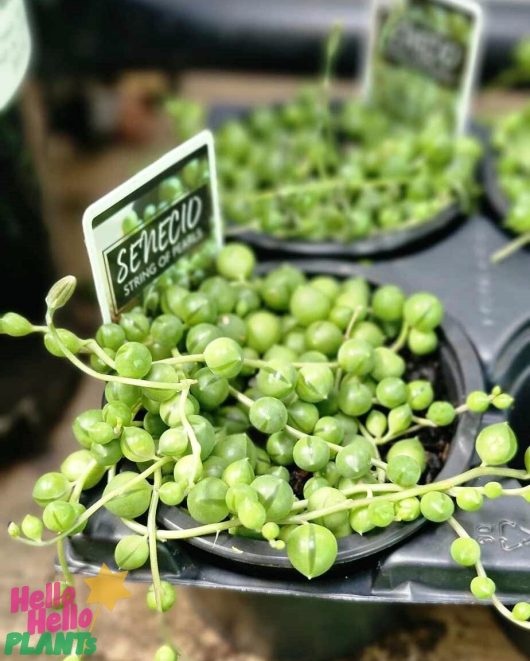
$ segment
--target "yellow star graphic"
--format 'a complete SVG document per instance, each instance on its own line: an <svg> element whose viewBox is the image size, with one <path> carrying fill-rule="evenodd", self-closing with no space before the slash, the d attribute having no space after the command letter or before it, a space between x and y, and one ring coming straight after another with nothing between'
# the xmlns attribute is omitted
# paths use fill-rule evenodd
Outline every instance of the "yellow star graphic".
<svg viewBox="0 0 530 661"><path fill-rule="evenodd" d="M130 591L123 585L128 573L127 571L121 572L113 572L104 562L97 576L83 579L90 589L86 604L99 604L111 611L119 600L130 598L132 596Z"/></svg>

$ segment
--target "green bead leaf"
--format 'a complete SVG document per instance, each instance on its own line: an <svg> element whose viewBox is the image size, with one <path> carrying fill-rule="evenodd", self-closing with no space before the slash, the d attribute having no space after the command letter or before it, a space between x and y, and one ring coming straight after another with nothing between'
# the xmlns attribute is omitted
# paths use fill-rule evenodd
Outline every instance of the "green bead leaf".
<svg viewBox="0 0 530 661"><path fill-rule="evenodd" d="M309 579L322 575L331 568L335 561L337 554L337 540L331 531L320 525L310 523L297 527L289 536L287 542L287 554L292 565L301 573Z"/></svg>

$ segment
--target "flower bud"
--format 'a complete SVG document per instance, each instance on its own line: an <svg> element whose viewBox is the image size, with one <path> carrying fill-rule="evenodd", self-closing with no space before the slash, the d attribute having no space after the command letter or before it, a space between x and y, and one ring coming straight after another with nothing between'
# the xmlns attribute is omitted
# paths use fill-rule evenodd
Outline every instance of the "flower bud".
<svg viewBox="0 0 530 661"><path fill-rule="evenodd" d="M52 310L56 310L64 306L69 301L75 290L77 282L76 278L72 275L68 275L56 282L49 291L45 299L48 309Z"/></svg>

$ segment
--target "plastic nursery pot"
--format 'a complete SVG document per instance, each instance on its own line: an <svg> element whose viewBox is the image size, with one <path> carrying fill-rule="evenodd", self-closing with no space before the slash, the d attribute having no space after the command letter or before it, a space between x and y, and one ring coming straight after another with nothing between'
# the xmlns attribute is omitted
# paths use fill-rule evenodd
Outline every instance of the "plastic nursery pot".
<svg viewBox="0 0 530 661"><path fill-rule="evenodd" d="M515 238L492 256L493 262L499 262L523 247L528 247L530 236L528 232L526 203L527 185L527 177L525 173L525 149L528 133L528 108L507 115L499 121L491 132L486 156L483 167L483 180L489 206L496 217L501 228L507 235Z"/></svg>
<svg viewBox="0 0 530 661"><path fill-rule="evenodd" d="M450 402L463 402L467 393L485 388L480 364L474 349L459 324L447 315L441 327L440 353L443 377ZM295 572L285 553L272 549L266 541L231 536L227 532L216 535L190 538L186 542L216 557L222 562L235 563L239 568L252 572L256 568ZM372 532L362 536L354 534L338 540L338 552L335 568L379 553L401 542L419 530L425 521L421 518L411 523L395 523L379 532ZM480 417L466 413L459 418L446 460L436 479L444 479L458 473L467 467L473 455L475 438L480 426ZM345 277L356 275L355 268L348 264L328 261L301 261L291 263L310 275L323 274ZM166 529L181 530L195 527L196 523L184 510L176 507L160 506L159 511L159 520ZM262 264L261 272L266 272L278 264Z"/></svg>
<svg viewBox="0 0 530 661"><path fill-rule="evenodd" d="M484 136L485 150L485 154L481 165L483 186L485 193L487 205L498 225L507 236L512 237L522 236L505 226L505 220L511 209L512 203L502 187L499 172L500 152L493 146L491 138L492 132Z"/></svg>
<svg viewBox="0 0 530 661"><path fill-rule="evenodd" d="M348 243L336 241L317 241L297 239L286 239L255 230L239 230L237 224L232 222L229 216L225 218L228 226L228 235L232 234L235 239L253 246L258 254L266 258L281 256L340 257L356 259L368 258L373 259L383 259L421 249L452 231L464 219L464 212L457 202L449 204L429 220L389 231L382 231L361 239ZM222 106L212 110L209 123L217 130L227 119L244 118L250 113L248 108Z"/></svg>
<svg viewBox="0 0 530 661"><path fill-rule="evenodd" d="M273 255L289 255L321 257L333 256L357 259L363 258L382 259L422 248L449 232L462 218L462 212L457 204L452 204L444 209L430 220L411 226L391 231L378 233L366 238L347 244L330 241L319 242L306 240L283 239L260 232L252 231L237 232L236 239L253 246L259 253Z"/></svg>

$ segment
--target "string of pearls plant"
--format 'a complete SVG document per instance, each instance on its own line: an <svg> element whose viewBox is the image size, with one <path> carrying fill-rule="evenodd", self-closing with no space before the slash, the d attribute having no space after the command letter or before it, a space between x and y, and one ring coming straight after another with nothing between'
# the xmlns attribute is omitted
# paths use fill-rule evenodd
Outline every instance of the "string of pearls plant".
<svg viewBox="0 0 530 661"><path fill-rule="evenodd" d="M505 617L529 629L530 604L523 601L510 610L500 603L480 561L480 546L457 521L456 510L478 511L486 499L502 496L530 500L530 450L525 451L526 468L516 469L505 466L517 453L517 439L505 423L484 427L475 441L481 464L443 481L425 482L436 458L423 441L427 434L453 428L457 416L510 407L513 399L496 387L489 393L471 391L464 402L450 402L436 394L441 384L408 376L408 362L427 362L438 347L438 328L445 314L440 300L425 291L408 296L394 284L373 288L362 278L309 277L291 265L282 265L261 278L254 276L255 256L246 246L233 243L220 250L214 272L191 289L184 273L170 269L147 294L148 308L140 306L122 314L116 322L102 325L94 338L83 339L55 324L55 313L69 301L77 284L73 277L62 278L48 293L45 323L37 326L14 312L2 315L0 331L14 337L42 333L46 348L105 384L105 406L80 413L73 423L73 433L81 447L65 458L58 471L44 474L35 483L32 500L43 509L9 525L9 534L18 542L40 547L56 544L66 584L72 581L63 547L66 538L83 533L91 517L104 507L131 529L115 546L116 566L132 571L149 562L153 580L146 596L149 608L164 613L175 603L175 589L159 575L157 547L170 541L220 533L232 534L236 549L238 536L252 536L288 557L295 570L313 580L333 567L341 537L372 534L396 522L411 522L422 516L435 524L448 522L457 535L450 552L456 563L477 569L469 588L478 599L490 600ZM189 529L167 530L157 527L158 504L184 509L197 524ZM172 661L178 654L168 641L155 654L156 661ZM504 488L501 478L519 479L521 487ZM477 477L493 480L475 487Z"/></svg>
<svg viewBox="0 0 530 661"><path fill-rule="evenodd" d="M527 186L530 173L530 150L529 146L530 126L530 103L519 110L510 113L501 118L495 125L492 135L492 143L495 150L496 168L500 188L510 207L503 222L504 227L518 236L497 251L492 257L492 262L497 263L505 259L526 245L530 242L530 196Z"/></svg>

